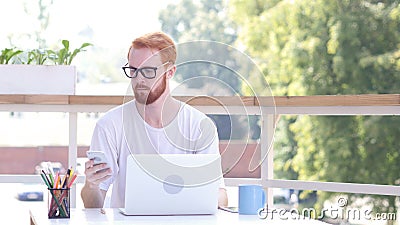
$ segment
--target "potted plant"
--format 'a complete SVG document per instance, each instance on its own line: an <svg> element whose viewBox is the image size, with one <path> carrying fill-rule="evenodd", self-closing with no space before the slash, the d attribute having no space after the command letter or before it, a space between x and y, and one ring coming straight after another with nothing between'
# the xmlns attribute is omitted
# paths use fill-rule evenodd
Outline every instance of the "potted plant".
<svg viewBox="0 0 400 225"><path fill-rule="evenodd" d="M75 94L76 83L77 75L75 66L71 65L72 61L78 53L86 50L84 49L92 44L85 43L79 48L70 51L69 40L62 40L63 49L55 50L46 50L36 49L28 51L24 51L13 48L7 48L1 51L0 60L0 94L50 94L71 95Z"/></svg>

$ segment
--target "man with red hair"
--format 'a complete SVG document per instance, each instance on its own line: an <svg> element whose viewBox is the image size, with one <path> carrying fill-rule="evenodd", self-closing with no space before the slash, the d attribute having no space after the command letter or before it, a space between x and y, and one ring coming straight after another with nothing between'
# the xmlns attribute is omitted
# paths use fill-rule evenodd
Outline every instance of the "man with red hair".
<svg viewBox="0 0 400 225"><path fill-rule="evenodd" d="M90 149L103 151L108 159L109 163L94 165L93 160L87 161L85 165L86 180L81 195L85 208L103 208L106 193L112 183L113 189L110 206L114 208L124 208L126 175L126 158L131 154L219 154L218 146L219 142L216 128L214 124L206 115L190 106L173 98L170 93L169 81L174 75L176 71L175 61L177 56L175 44L169 36L161 32L153 32L137 38L133 41L128 53L128 62L123 68L125 75L130 78L135 100L128 102L109 111L97 122L93 135ZM218 206L226 206L228 200L222 177L221 179L218 202Z"/></svg>

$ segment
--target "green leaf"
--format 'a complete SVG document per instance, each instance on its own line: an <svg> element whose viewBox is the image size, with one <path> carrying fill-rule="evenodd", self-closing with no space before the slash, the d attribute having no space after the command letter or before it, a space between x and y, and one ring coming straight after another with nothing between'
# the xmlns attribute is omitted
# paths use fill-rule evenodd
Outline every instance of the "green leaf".
<svg viewBox="0 0 400 225"><path fill-rule="evenodd" d="M83 45L79 48L82 49L86 47L91 46L93 45L90 43L86 43L82 44Z"/></svg>
<svg viewBox="0 0 400 225"><path fill-rule="evenodd" d="M80 51L80 49L75 49L74 51L69 58L68 65L70 65L73 59Z"/></svg>
<svg viewBox="0 0 400 225"><path fill-rule="evenodd" d="M67 40L62 40L62 45L63 43L64 48L68 50L69 48L69 41Z"/></svg>
<svg viewBox="0 0 400 225"><path fill-rule="evenodd" d="M6 64L8 64L11 59L15 56L22 53L24 51L18 50L14 52L11 52L11 53L7 59L6 60Z"/></svg>
<svg viewBox="0 0 400 225"><path fill-rule="evenodd" d="M60 65L64 64L65 59L67 55L67 50L65 49L61 49L60 51L59 49L58 60L58 64Z"/></svg>
<svg viewBox="0 0 400 225"><path fill-rule="evenodd" d="M41 65L45 64L47 59L51 60L55 65L70 65L72 61L76 56L79 52L84 51L83 49L87 47L93 45L89 43L83 43L80 48L75 49L73 52L69 52L70 42L67 40L62 40L63 48L57 51L52 50L38 49L31 50L26 52L28 56L22 59L16 57L20 54L24 52L22 50L18 50L14 48L6 48L0 51L0 64L17 63L28 64L32 64L37 63L35 64Z"/></svg>
<svg viewBox="0 0 400 225"><path fill-rule="evenodd" d="M92 45L93 44L87 43L83 43L85 44L82 44L80 48L74 50L72 54L70 54L69 59L67 63L67 65L69 65L73 62L72 61L79 52L85 51L86 50L82 50L85 48Z"/></svg>

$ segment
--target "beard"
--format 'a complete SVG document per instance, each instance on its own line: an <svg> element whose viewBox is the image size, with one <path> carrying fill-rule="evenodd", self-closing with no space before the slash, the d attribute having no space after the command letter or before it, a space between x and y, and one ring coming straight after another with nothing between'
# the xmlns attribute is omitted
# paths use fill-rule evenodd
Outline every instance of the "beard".
<svg viewBox="0 0 400 225"><path fill-rule="evenodd" d="M142 85L137 85L133 88L136 101L140 103L141 104L149 105L153 103L160 98L161 95L165 92L166 88L166 76L163 76L161 83L157 86L152 89L146 86ZM145 89L143 90L137 90L139 89Z"/></svg>

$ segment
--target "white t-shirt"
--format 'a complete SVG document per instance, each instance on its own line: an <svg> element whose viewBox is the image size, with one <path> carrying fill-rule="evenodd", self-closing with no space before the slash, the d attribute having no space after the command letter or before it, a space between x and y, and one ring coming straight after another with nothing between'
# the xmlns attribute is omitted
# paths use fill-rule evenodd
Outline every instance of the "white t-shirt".
<svg viewBox="0 0 400 225"><path fill-rule="evenodd" d="M97 123L94 131L91 143L90 150L97 151L103 151L106 155L113 173L112 177L99 185L101 190L107 190L113 184L110 207L124 207L125 195L126 171L126 164L127 156L131 154L212 154L219 153L219 143L217 131L214 123L206 115L194 108L182 102L177 116L168 125L163 128L156 128L152 127L145 122L138 112L136 107L135 100L114 108L106 113ZM220 187L225 187L222 178Z"/></svg>

